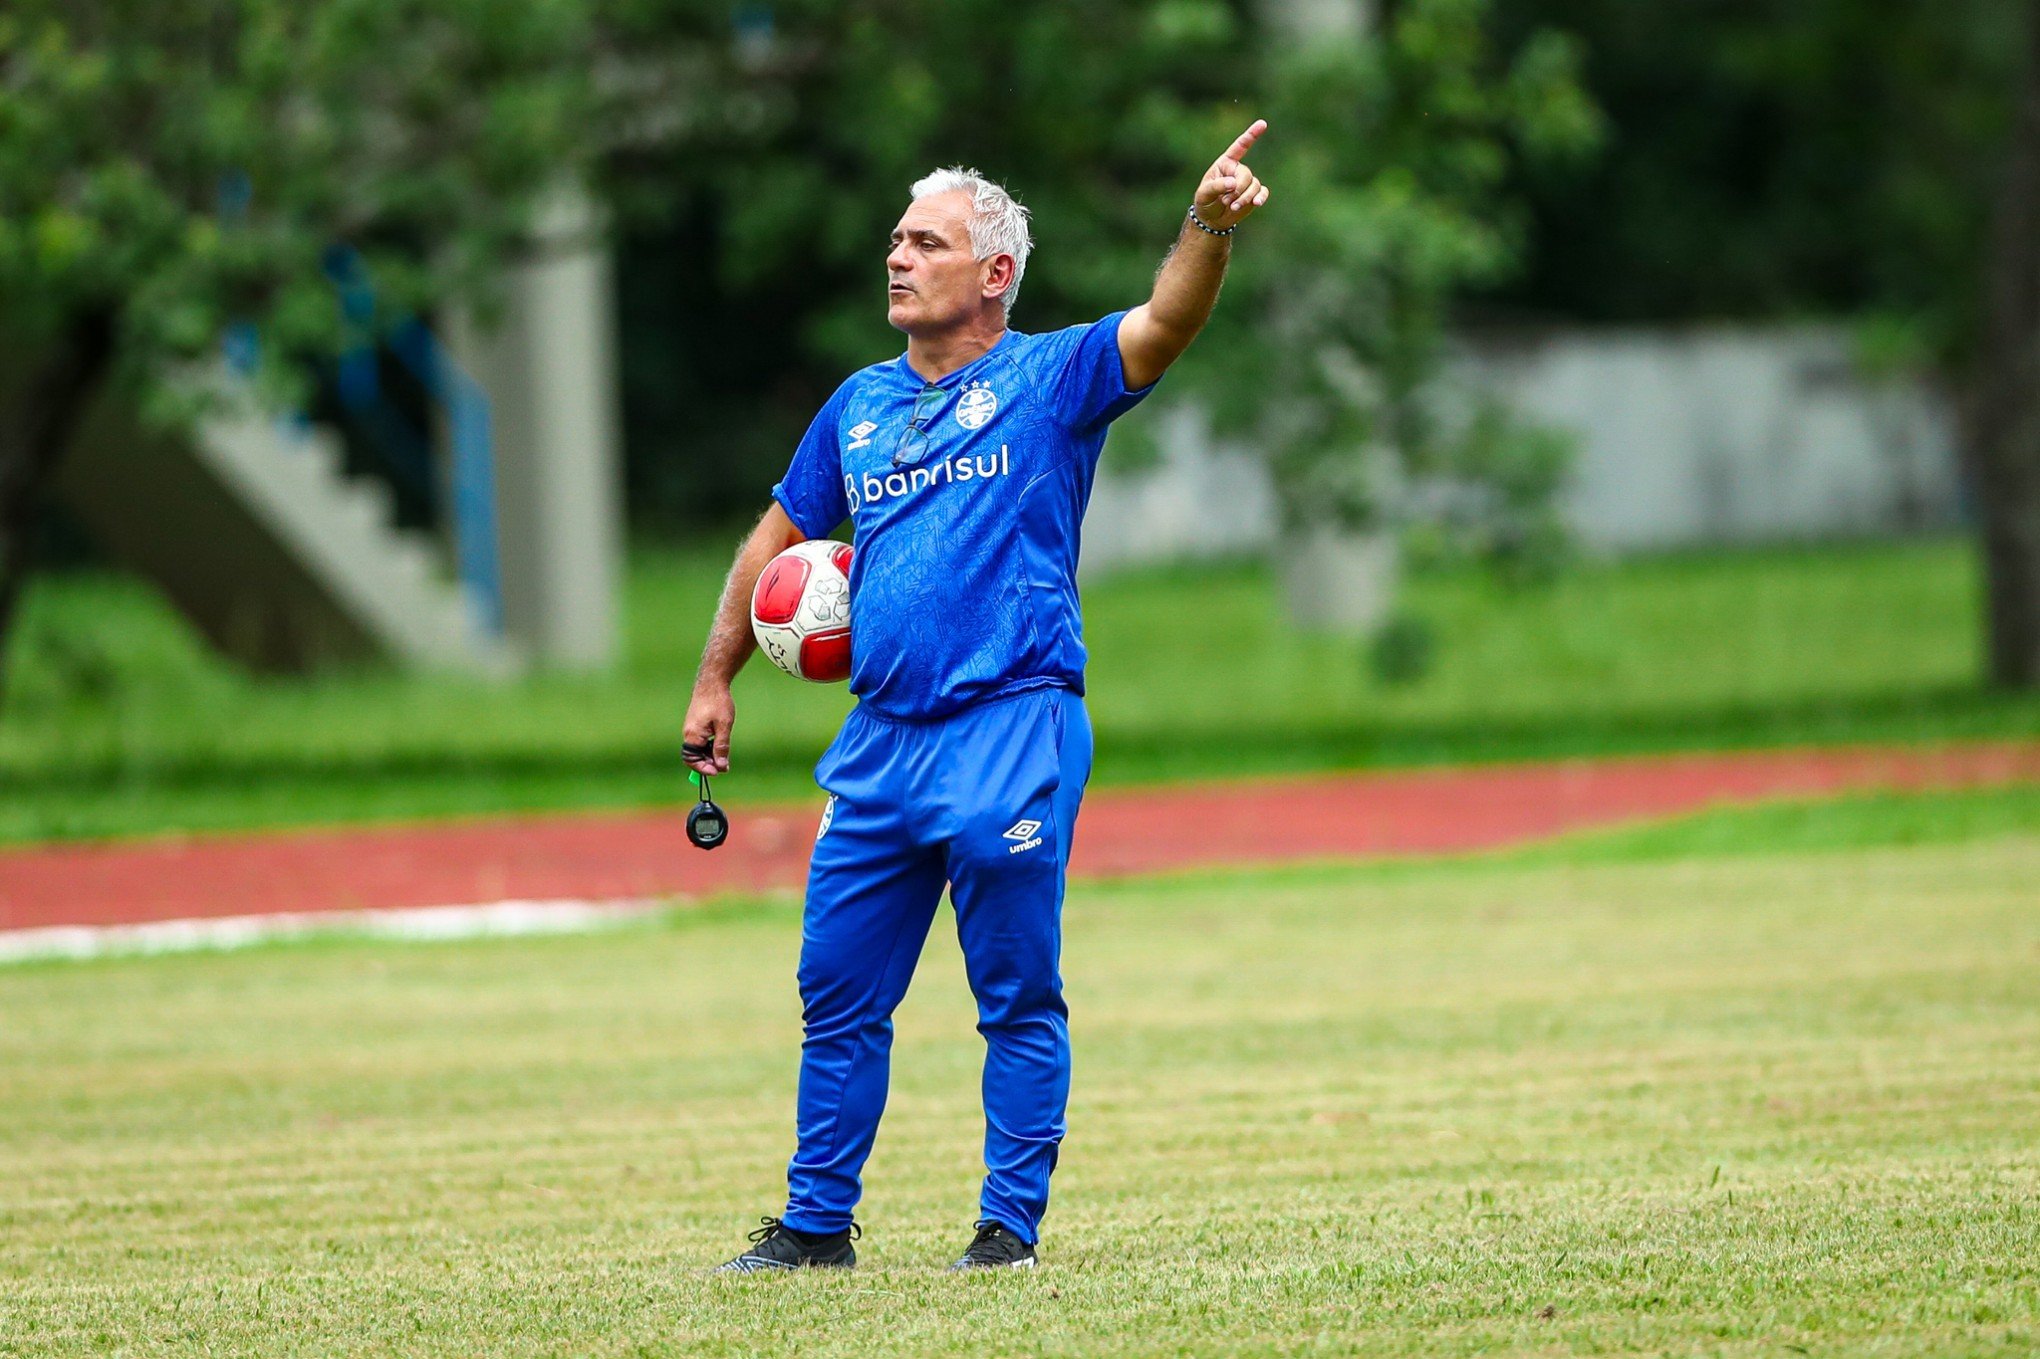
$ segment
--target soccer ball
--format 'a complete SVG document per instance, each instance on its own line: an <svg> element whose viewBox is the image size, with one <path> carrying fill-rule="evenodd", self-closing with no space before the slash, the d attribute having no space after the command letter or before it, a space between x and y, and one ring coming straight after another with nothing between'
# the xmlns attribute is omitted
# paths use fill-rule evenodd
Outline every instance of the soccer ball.
<svg viewBox="0 0 2040 1359"><path fill-rule="evenodd" d="M850 589L848 575L854 550L848 545L826 540L811 540L787 548L769 562L756 583L751 602L751 623L759 646L775 665L793 677L818 682L839 682L848 678L851 666Z"/></svg>

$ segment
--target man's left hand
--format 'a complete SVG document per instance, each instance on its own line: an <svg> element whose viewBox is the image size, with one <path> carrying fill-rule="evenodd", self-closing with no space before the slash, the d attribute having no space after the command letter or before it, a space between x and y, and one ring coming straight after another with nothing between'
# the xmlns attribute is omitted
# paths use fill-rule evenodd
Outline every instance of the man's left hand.
<svg viewBox="0 0 2040 1359"><path fill-rule="evenodd" d="M1246 155L1268 126L1265 120L1255 120L1209 168L1197 188L1194 201L1197 218L1213 230L1225 230L1236 225L1268 201L1270 190L1244 163Z"/></svg>

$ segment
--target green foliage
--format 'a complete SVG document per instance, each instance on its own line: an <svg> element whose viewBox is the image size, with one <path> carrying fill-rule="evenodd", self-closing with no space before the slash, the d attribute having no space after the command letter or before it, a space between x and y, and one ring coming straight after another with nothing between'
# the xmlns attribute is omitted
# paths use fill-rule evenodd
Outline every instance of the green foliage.
<svg viewBox="0 0 2040 1359"><path fill-rule="evenodd" d="M1424 619L1406 611L1391 616L1366 643L1367 662L1375 678L1385 687L1398 688L1417 683L1430 673L1435 663L1436 651L1436 630Z"/></svg>
<svg viewBox="0 0 2040 1359"><path fill-rule="evenodd" d="M1639 5L1633 0L1495 0L1502 31L1510 39L1549 24L1579 36L1587 53L1584 80L1618 131L1603 157L1577 175L1526 184L1536 239L1525 275L1498 294L1512 303L1580 319L1626 321L1874 312L1904 319L1930 354L1959 354L1976 332L1985 223L2003 164L2026 5L1997 0L1743 0L1735 5Z"/></svg>
<svg viewBox="0 0 2040 1359"><path fill-rule="evenodd" d="M1443 308L1458 290L1503 276L1521 245L1505 192L1513 166L1574 156L1595 142L1599 121L1574 82L1575 52L1562 38L1540 33L1500 53L1486 37L1487 0L1416 0L1364 45L1287 51L1236 7L1216 0L1049 0L1018 12L993 0L904 0L875 9L812 1L776 9L773 55L741 78L736 97L749 114L633 173L671 187L651 200L675 225L643 229L624 266L658 285L625 300L627 331L647 345L630 379L637 495L694 517L754 509L813 411L848 370L895 355L900 339L883 323L883 243L913 180L937 164L968 163L1005 182L1033 211L1037 245L1013 319L1038 332L1142 302L1202 170L1254 116L1268 115L1273 130L1253 154L1276 198L1245 230L1218 319L1166 386L1216 403L1224 426L1274 446L1294 504L1362 507L1374 464L1351 453L1386 432L1414 463L1438 447L1409 397L1434 370ZM1143 440L1139 415L1122 432Z"/></svg>
<svg viewBox="0 0 2040 1359"><path fill-rule="evenodd" d="M476 291L520 237L538 192L580 176L614 133L615 101L603 97L591 73L623 23L587 0L14 0L0 18L0 332L29 345L92 314L114 317L128 375L152 379L213 348L230 322L257 324L270 379L288 384L292 357L338 344L341 320L320 268L322 252L338 242L359 247L393 313L419 309L451 294Z"/></svg>
<svg viewBox="0 0 2040 1359"><path fill-rule="evenodd" d="M1531 481L1487 478L1501 466L1489 447L1459 450L1441 426L1434 389L1449 306L1460 291L1505 278L1523 248L1509 181L1521 169L1577 157L1592 149L1601 133L1597 113L1578 87L1576 49L1556 33L1538 33L1507 54L1489 36L1488 0L1414 0L1396 7L1384 28L1355 43L1328 42L1268 53L1267 103L1273 129L1256 161L1277 196L1244 232L1230 294L1207 339L1185 359L1186 383L1209 395L1221 430L1246 433L1273 458L1283 509L1290 523L1392 524L1427 512L1413 484L1443 480L1480 492L1478 500L1521 503Z"/></svg>
<svg viewBox="0 0 2040 1359"><path fill-rule="evenodd" d="M1174 215L1156 217L1154 195L1172 188L1179 197L1224 141L1213 142L1224 100L1242 94L1240 75L1213 69L1238 34L1231 11L1216 3L1092 4L1063 0L1015 10L992 0L948 0L873 9L824 3L788 7L778 15L788 49L810 52L811 65L785 76L771 68L756 79L785 82L790 101L755 135L756 149L724 166L714 183L725 239L717 261L726 283L749 285L799 262L825 279L846 281L800 330L807 351L839 371L897 353L897 339L882 324L885 237L905 205L906 186L937 163L968 162L1010 182L1034 211L1041 269L1031 269L1021 295L1035 326L1094 316L1098 308L1126 304L1135 281L1151 273Z"/></svg>
<svg viewBox="0 0 2040 1359"><path fill-rule="evenodd" d="M1013 318L1033 332L1089 320L1143 300L1200 172L1257 112L1258 48L1244 19L1224 0L1043 0L1020 7L994 0L894 0L877 6L801 0L774 7L771 40L735 80L722 121L699 136L623 166L637 213L622 268L645 284L624 296L633 497L640 512L692 524L707 516L755 513L812 413L850 370L898 354L902 339L886 325L883 261L888 233L906 206L908 185L938 165L966 163L1005 183L1032 209L1036 246Z"/></svg>
<svg viewBox="0 0 2040 1359"><path fill-rule="evenodd" d="M1558 510L1557 497L1575 454L1575 440L1562 431L1524 421L1495 399L1480 399L1461 427L1434 441L1420 467L1434 482L1430 514L1411 526L1405 538L1417 565L1469 560L1485 563L1506 583L1519 586L1552 582L1570 554L1571 542Z"/></svg>

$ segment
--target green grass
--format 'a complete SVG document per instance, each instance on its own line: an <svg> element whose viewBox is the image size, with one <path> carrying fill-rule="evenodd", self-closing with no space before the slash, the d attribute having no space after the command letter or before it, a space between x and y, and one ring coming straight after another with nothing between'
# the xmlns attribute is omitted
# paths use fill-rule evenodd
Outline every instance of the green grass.
<svg viewBox="0 0 2040 1359"><path fill-rule="evenodd" d="M1690 555L1580 567L1546 590L1511 591L1466 571L1417 578L1407 603L1436 629L1439 662L1420 682L1396 688L1375 681L1354 644L1298 635L1284 623L1268 573L1249 564L1136 572L1085 589L1101 782L1145 781L1236 770L1271 771L1819 741L1931 739L2040 733L2040 699L1985 695L1974 686L1979 608L1971 550L1956 542ZM20 644L15 702L0 723L0 841L481 813L516 809L650 805L683 797L675 757L688 685L724 562L720 546L695 553L641 552L628 578L628 659L608 677L546 676L504 687L374 672L301 683L249 680L216 663L151 595L127 580L101 576L47 578L32 592ZM759 664L740 679L736 771L723 790L736 803L807 795L810 769L848 701L843 688L796 685Z"/></svg>
<svg viewBox="0 0 2040 1359"><path fill-rule="evenodd" d="M2040 801L2030 789L1749 809L1477 860L1216 874L1078 887L1068 907L1066 965L1078 1057L1071 1126L1038 1272L1031 1277L946 1278L975 1204L978 1042L952 936L939 924L899 1023L892 1106L866 1181L864 1268L853 1275L726 1282L701 1276L782 1193L799 1010L790 979L799 921L787 902L728 903L623 932L541 940L402 946L329 941L228 954L0 968L0 1355L477 1355L1337 1354L2020 1355L2040 1345L2040 945Z"/></svg>
<svg viewBox="0 0 2040 1359"><path fill-rule="evenodd" d="M1787 800L1716 808L1693 814L1571 834L1489 857L1525 864L1615 862L1945 844L2021 834L2040 836L2040 784L1947 791L1855 794L1807 801Z"/></svg>

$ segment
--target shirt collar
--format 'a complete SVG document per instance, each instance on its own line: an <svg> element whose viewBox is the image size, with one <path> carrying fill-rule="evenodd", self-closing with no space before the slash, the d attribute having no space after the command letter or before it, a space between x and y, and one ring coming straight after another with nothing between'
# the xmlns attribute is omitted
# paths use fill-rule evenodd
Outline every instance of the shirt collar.
<svg viewBox="0 0 2040 1359"><path fill-rule="evenodd" d="M978 358L937 380L932 385L944 388L952 387L1003 350L1020 333L1009 327L1003 331L994 345ZM896 376L917 391L931 384L909 366L907 354L903 352L894 362L893 367Z"/></svg>

